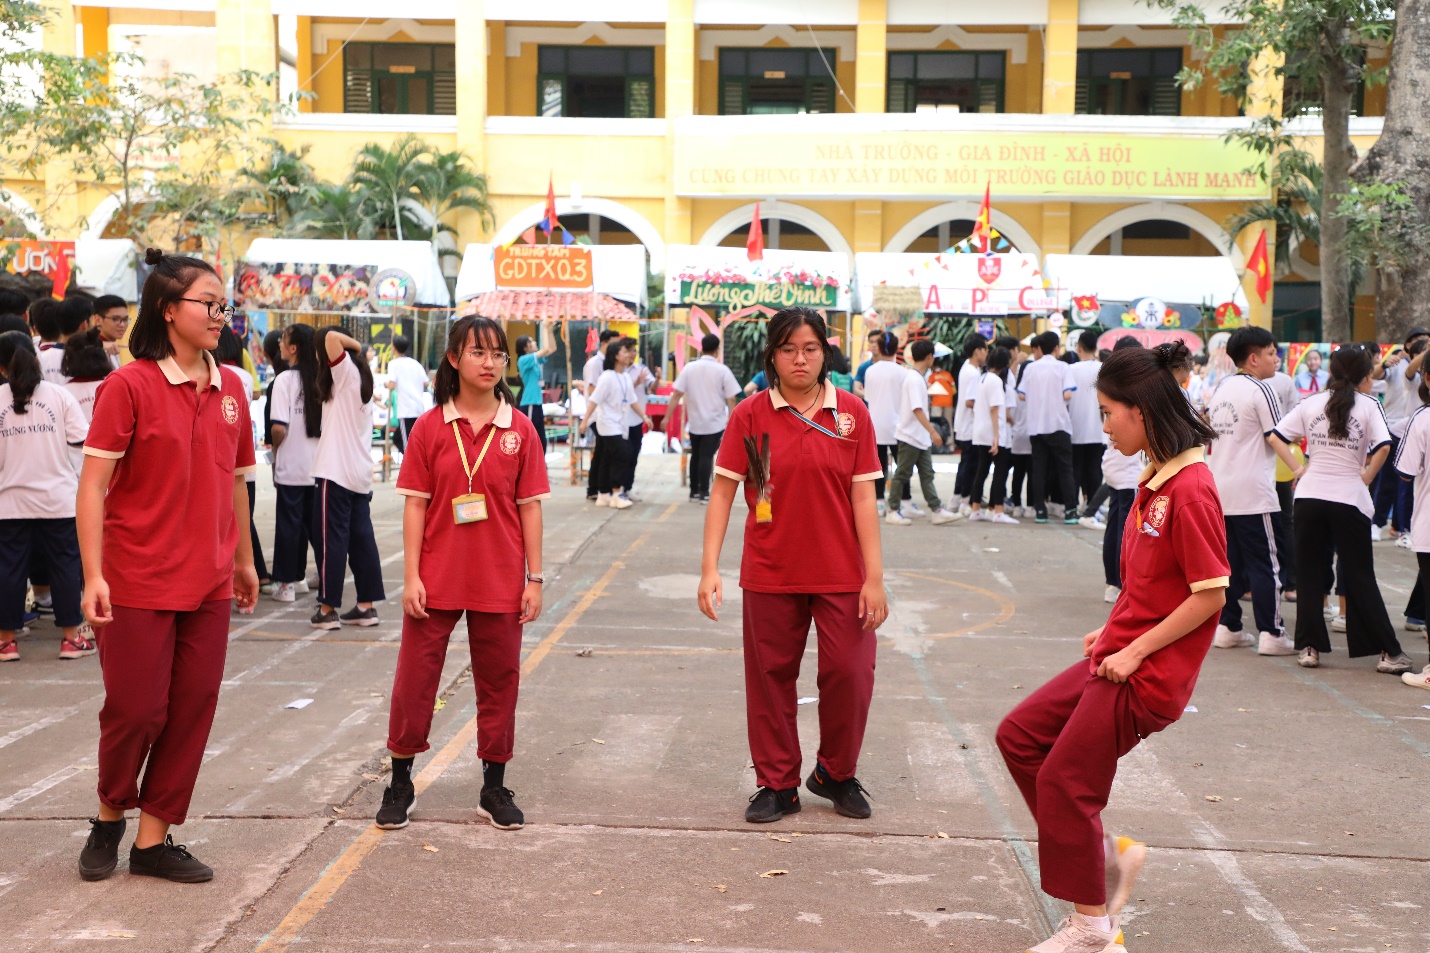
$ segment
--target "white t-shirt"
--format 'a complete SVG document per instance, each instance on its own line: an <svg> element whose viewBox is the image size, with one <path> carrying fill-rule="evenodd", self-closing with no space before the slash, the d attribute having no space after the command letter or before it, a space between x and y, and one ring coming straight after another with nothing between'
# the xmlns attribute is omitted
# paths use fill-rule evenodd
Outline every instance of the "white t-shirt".
<svg viewBox="0 0 1430 953"><path fill-rule="evenodd" d="M388 374L396 384L396 414L399 419L413 419L421 416L427 408L423 400L423 395L428 386L430 380L427 372L420 362L408 356L400 356L389 360L387 368Z"/></svg>
<svg viewBox="0 0 1430 953"><path fill-rule="evenodd" d="M975 391L975 405L972 411L972 443L976 446L989 447L993 446L993 414L999 415L999 430L1000 446L1007 446L1008 430L1004 417L1005 386L1003 380L996 374L985 371Z"/></svg>
<svg viewBox="0 0 1430 953"><path fill-rule="evenodd" d="M1398 440L1405 435L1410 415L1421 405L1418 393L1420 378L1419 373L1408 379L1404 374L1406 362L1387 368L1385 381L1386 387L1383 405L1385 415L1391 434Z"/></svg>
<svg viewBox="0 0 1430 953"><path fill-rule="evenodd" d="M1306 399L1276 424L1275 432L1289 443L1305 438L1307 443L1308 466L1295 488L1295 499L1309 498L1356 505L1368 518L1374 515L1374 506L1369 489L1360 476L1368 456L1392 441L1379 401L1358 392L1347 421L1347 437L1343 439L1332 438L1329 433L1329 423L1325 411L1332 392L1325 391Z"/></svg>
<svg viewBox="0 0 1430 953"><path fill-rule="evenodd" d="M968 441L972 439L974 420L974 408L967 406L969 401L976 400L979 383L983 375L983 369L974 365L971 360L965 360L961 366L958 377L954 425L954 437L956 441Z"/></svg>
<svg viewBox="0 0 1430 953"><path fill-rule="evenodd" d="M1128 456L1109 445L1105 450L1102 459L1103 481L1116 490L1134 490L1138 488L1140 475L1146 467L1145 457L1140 453Z"/></svg>
<svg viewBox="0 0 1430 953"><path fill-rule="evenodd" d="M1071 375L1072 366L1048 354L1031 363L1024 373L1019 392L1025 398L1027 431L1030 437L1061 432L1071 433L1071 422L1067 403L1063 396L1065 391L1075 391L1076 384Z"/></svg>
<svg viewBox="0 0 1430 953"><path fill-rule="evenodd" d="M596 405L595 423L598 435L607 437L627 435L629 428L626 424L627 412L636 399L633 386L628 375L617 370L602 371L591 399Z"/></svg>
<svg viewBox="0 0 1430 953"><path fill-rule="evenodd" d="M274 452L273 479L275 484L290 486L309 486L313 484L313 465L320 439L308 437L306 427L306 413L303 396L301 375L295 369L278 375L272 388L270 418L272 424L282 425L287 429L284 439Z"/></svg>
<svg viewBox="0 0 1430 953"><path fill-rule="evenodd" d="M63 385L68 379L60 370L64 352L63 344L46 343L39 345L38 358L41 370L42 379L57 385Z"/></svg>
<svg viewBox="0 0 1430 953"><path fill-rule="evenodd" d="M598 383L600 377L604 370L604 352L598 352L587 360L583 368L583 379L585 383L593 387Z"/></svg>
<svg viewBox="0 0 1430 953"><path fill-rule="evenodd" d="M899 422L899 409L906 369L893 360L881 360L873 363L866 369L864 381L865 394L877 444L893 447L898 439L896 435Z"/></svg>
<svg viewBox="0 0 1430 953"><path fill-rule="evenodd" d="M103 384L103 380L78 380L70 379L63 386L78 402L86 422L91 421L98 389Z"/></svg>
<svg viewBox="0 0 1430 953"><path fill-rule="evenodd" d="M254 381L252 374L244 368L229 364L225 364L220 367L226 372L234 373L242 383L244 392L251 404L252 400ZM256 482L256 471L249 471L245 477L246 482ZM258 448L256 428L253 436L254 448ZM261 416L258 419L261 424Z"/></svg>
<svg viewBox="0 0 1430 953"><path fill-rule="evenodd" d="M922 410L927 418L929 406L928 386L922 373L912 368L903 368L904 377L901 383L898 424L895 433L897 441L909 444L919 449L929 449L932 445L932 437L914 415L914 410ZM964 392L960 387L960 400Z"/></svg>
<svg viewBox="0 0 1430 953"><path fill-rule="evenodd" d="M1206 461L1214 477L1225 515L1251 515L1279 512L1280 507L1275 487L1275 452L1265 440L1280 419L1279 400L1267 382L1239 372L1222 380L1208 401L1207 420L1218 435L1209 448Z"/></svg>
<svg viewBox="0 0 1430 953"><path fill-rule="evenodd" d="M1410 532L1413 551L1420 553L1430 553L1430 474L1426 471L1430 463L1430 407L1423 406L1412 414L1408 421L1407 428L1393 463L1395 468L1406 477L1414 478L1414 507Z"/></svg>
<svg viewBox="0 0 1430 953"><path fill-rule="evenodd" d="M708 355L687 364L674 381L674 390L682 394L688 431L694 435L711 435L724 431L728 418L728 399L739 396L740 388L730 369L714 357Z"/></svg>
<svg viewBox="0 0 1430 953"><path fill-rule="evenodd" d="M644 405L647 391L650 384L654 382L654 376L644 364L633 364L624 372L631 384L634 402L626 408L623 417L623 422L628 432L631 428L643 423L643 419L639 408Z"/></svg>
<svg viewBox="0 0 1430 953"><path fill-rule="evenodd" d="M62 386L41 380L22 414L16 413L10 384L0 385L0 519L57 519L74 517L78 480L71 453L72 446L83 444L88 432L88 425L76 399Z"/></svg>
<svg viewBox="0 0 1430 953"><path fill-rule="evenodd" d="M1004 396L1012 418L1010 431L1011 437L1010 452L1019 455L1031 455L1031 444L1027 430L1027 402L1018 399L1017 367L1010 367Z"/></svg>
<svg viewBox="0 0 1430 953"><path fill-rule="evenodd" d="M1280 407L1280 411L1283 416L1288 413L1300 402L1301 398L1300 394L1291 378L1283 372L1277 371L1266 381L1277 396Z"/></svg>
<svg viewBox="0 0 1430 953"><path fill-rule="evenodd" d="M1205 382L1203 378L1194 372L1189 379L1185 389L1188 400L1194 408L1200 411L1203 405L1204 387Z"/></svg>
<svg viewBox="0 0 1430 953"><path fill-rule="evenodd" d="M1102 363L1096 359L1079 362L1070 366L1070 375L1076 388L1068 402L1068 409L1071 425L1072 444L1097 444L1103 441L1101 414L1097 399L1096 382Z"/></svg>
<svg viewBox="0 0 1430 953"><path fill-rule="evenodd" d="M345 353L336 365L331 367L333 382L331 399L323 405L322 428L312 466L312 477L334 482L354 493L366 494L371 490L373 467L371 449L373 418L371 404L361 399L361 376L350 353Z"/></svg>

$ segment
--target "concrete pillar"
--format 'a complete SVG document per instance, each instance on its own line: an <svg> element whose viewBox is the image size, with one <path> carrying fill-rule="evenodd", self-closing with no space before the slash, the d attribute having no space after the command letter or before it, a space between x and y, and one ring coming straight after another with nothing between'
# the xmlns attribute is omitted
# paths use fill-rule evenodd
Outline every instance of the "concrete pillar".
<svg viewBox="0 0 1430 953"><path fill-rule="evenodd" d="M297 88L301 94L311 94L315 92L312 82L313 69L312 20L311 16L296 16L296 34L295 67L298 79ZM297 110L307 114L313 111L314 101L308 97L298 100Z"/></svg>
<svg viewBox="0 0 1430 953"><path fill-rule="evenodd" d="M216 0L215 11L216 44L215 57L217 73L221 76L244 70L266 75L276 72L278 65L278 56L275 25L270 0Z"/></svg>
<svg viewBox="0 0 1430 953"><path fill-rule="evenodd" d="M79 185L74 181L68 162L54 161L46 164L44 170L44 201L41 213L51 237L58 239L67 239L75 236L83 223L83 212L79 199ZM75 11L69 0L45 0L45 6L50 15L42 31L42 46L45 51L68 56L77 55Z"/></svg>
<svg viewBox="0 0 1430 953"><path fill-rule="evenodd" d="M859 0L856 40L856 78L855 107L857 112L885 112L887 100L886 91L887 63L886 38L887 0Z"/></svg>
<svg viewBox="0 0 1430 953"><path fill-rule="evenodd" d="M669 0L666 28L665 63L665 111L667 132L666 169L673 170L675 166L675 124L677 120L694 115L696 70L698 66L693 13L694 0ZM673 181L668 178L665 200L665 240L667 244L689 244L692 240L692 221L691 200L675 194Z"/></svg>
<svg viewBox="0 0 1430 953"><path fill-rule="evenodd" d="M457 117L457 146L470 158L473 168L488 176L485 148L485 122L488 112L488 35L484 0L463 0L458 4L455 24L457 73L456 82ZM485 230L475 212L465 211L458 216L458 248L478 235L485 237Z"/></svg>
<svg viewBox="0 0 1430 953"><path fill-rule="evenodd" d="M1072 247L1071 224L1071 202L1043 202L1043 224L1041 246L1043 254L1068 254Z"/></svg>
<svg viewBox="0 0 1430 953"><path fill-rule="evenodd" d="M1048 20L1045 36L1043 66L1043 90L1042 105L1044 114L1071 114L1075 111L1077 51L1078 47L1078 0L1048 0Z"/></svg>
<svg viewBox="0 0 1430 953"><path fill-rule="evenodd" d="M852 246L855 253L864 252L883 252L882 202L875 200L859 200L854 202L854 230Z"/></svg>
<svg viewBox="0 0 1430 953"><path fill-rule="evenodd" d="M1283 61L1281 56L1268 50L1253 59L1249 68L1251 80L1246 111L1247 118L1282 115L1283 81L1276 71ZM1265 328L1271 328L1274 300L1274 285L1267 293L1266 301L1262 303L1255 289L1258 276L1254 269L1247 268L1242 275L1242 285L1250 308L1245 318L1248 323ZM1274 221L1266 220L1242 230L1235 240L1248 261L1261 235L1265 233L1268 252L1268 265L1274 272L1275 264L1276 231Z"/></svg>
<svg viewBox="0 0 1430 953"><path fill-rule="evenodd" d="M109 9L105 7L82 7L78 9L79 20L82 27L83 49L77 52L86 57L98 57L108 52Z"/></svg>

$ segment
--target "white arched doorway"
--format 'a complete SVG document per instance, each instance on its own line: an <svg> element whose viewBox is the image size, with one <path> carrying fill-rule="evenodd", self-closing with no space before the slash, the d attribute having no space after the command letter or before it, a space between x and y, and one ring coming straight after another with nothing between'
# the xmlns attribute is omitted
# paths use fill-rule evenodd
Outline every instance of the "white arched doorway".
<svg viewBox="0 0 1430 953"><path fill-rule="evenodd" d="M30 203L22 197L0 187L0 204L13 213L14 217L20 220L35 238L43 239L47 236L43 221Z"/></svg>
<svg viewBox="0 0 1430 953"><path fill-rule="evenodd" d="M1155 202L1130 206L1112 213L1089 228L1077 241L1071 250L1073 255L1089 255L1102 242L1128 225L1148 221L1168 221L1182 224L1203 237L1221 254L1229 259L1239 274L1245 269L1244 255L1232 241L1228 233L1214 220L1203 213L1189 207L1171 203Z"/></svg>
<svg viewBox="0 0 1430 953"><path fill-rule="evenodd" d="M748 229L752 220L756 203L760 206L761 219L777 219L801 226L823 241L830 251L851 255L852 249L847 240L835 225L822 215L804 206L778 200L746 204L732 210L719 218L706 230L697 243L701 245L717 245L734 232Z"/></svg>
<svg viewBox="0 0 1430 953"><path fill-rule="evenodd" d="M946 222L976 219L982 203L975 201L965 200L944 203L933 207L917 215L896 232L884 248L885 253L903 253L913 242L926 232ZM1028 230L1006 213L992 207L990 211L990 224L1009 240L1017 251L1041 257L1041 249Z"/></svg>
<svg viewBox="0 0 1430 953"><path fill-rule="evenodd" d="M617 222L629 229L647 250L650 271L656 274L664 271L665 243L658 230L647 218L628 206L613 200L596 198L585 198L574 201L570 198L556 197L557 217L569 215L597 215ZM514 215L497 231L491 240L496 245L507 244L541 222L545 215L545 202L540 202L527 207Z"/></svg>

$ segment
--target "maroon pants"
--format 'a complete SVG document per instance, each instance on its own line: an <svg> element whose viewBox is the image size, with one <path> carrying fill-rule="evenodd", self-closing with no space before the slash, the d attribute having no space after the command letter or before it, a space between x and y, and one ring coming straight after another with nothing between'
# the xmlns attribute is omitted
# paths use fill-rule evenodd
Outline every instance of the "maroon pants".
<svg viewBox="0 0 1430 953"><path fill-rule="evenodd" d="M817 629L820 742L817 758L834 781L855 776L874 686L876 639L874 632L864 630L858 615L859 593L813 594L772 594L743 590L743 621L748 737L759 785L781 790L797 787L801 780L801 755L797 724L797 681L812 619Z"/></svg>
<svg viewBox="0 0 1430 953"><path fill-rule="evenodd" d="M1020 703L1000 724L995 739L1009 769L1037 823L1042 888L1049 895L1075 904L1096 905L1106 903L1102 813L1107 803L1119 759L1137 745L1140 740L1172 723L1148 711L1129 683L1115 683L1091 673L1089 661L1084 659L1061 673Z"/></svg>
<svg viewBox="0 0 1430 953"><path fill-rule="evenodd" d="M213 720L226 658L231 600L213 600L188 613L112 606L113 621L101 630L98 644L106 700L99 714L98 794L102 803L115 810L139 809L173 825L185 821ZM138 784L141 767L144 783Z"/></svg>
<svg viewBox="0 0 1430 953"><path fill-rule="evenodd" d="M485 761L505 763L513 756L515 717L518 694L522 627L518 613L488 613L465 610L478 715L477 724L478 756ZM434 705L451 632L461 617L463 610L426 609L429 617L422 621L405 614L391 704L388 749L398 757L411 757L430 748L428 738L434 713Z"/></svg>

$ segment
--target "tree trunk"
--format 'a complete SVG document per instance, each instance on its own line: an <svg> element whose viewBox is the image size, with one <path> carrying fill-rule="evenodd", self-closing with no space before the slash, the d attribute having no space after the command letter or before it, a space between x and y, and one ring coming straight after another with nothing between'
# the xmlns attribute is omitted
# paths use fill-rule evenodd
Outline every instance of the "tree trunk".
<svg viewBox="0 0 1430 953"><path fill-rule="evenodd" d="M1349 169L1357 157L1347 129L1358 77L1351 64L1345 61L1338 46L1325 50L1328 67L1320 78L1322 90L1323 168L1322 208L1320 215L1320 246L1322 333L1324 340L1333 342L1350 341L1352 333L1352 315L1349 288L1349 272L1345 252L1346 223L1336 212L1349 187ZM1346 33L1345 24L1326 29L1338 42Z"/></svg>
<svg viewBox="0 0 1430 953"><path fill-rule="evenodd" d="M1430 222L1430 0L1400 0L1396 15L1396 31L1392 48L1384 126L1381 137L1352 171L1353 178L1362 182L1399 183L1412 198L1423 223ZM1397 269L1381 269L1377 329L1380 341L1401 342L1407 331L1425 322L1421 316L1430 301L1430 249L1423 246Z"/></svg>

